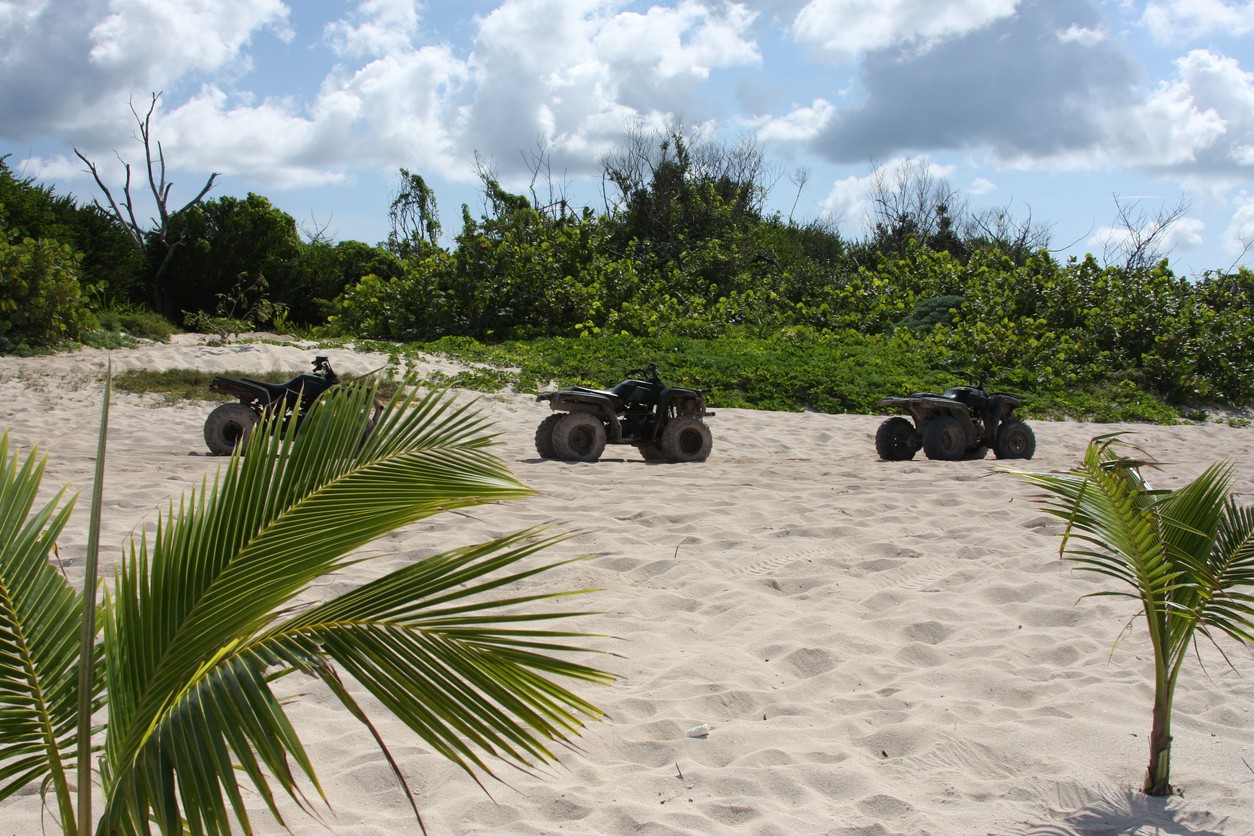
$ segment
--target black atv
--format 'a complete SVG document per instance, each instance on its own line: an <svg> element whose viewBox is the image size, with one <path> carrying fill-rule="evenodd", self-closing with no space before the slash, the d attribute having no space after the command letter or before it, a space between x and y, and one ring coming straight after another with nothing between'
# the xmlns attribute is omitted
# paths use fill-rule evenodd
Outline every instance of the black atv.
<svg viewBox="0 0 1254 836"><path fill-rule="evenodd" d="M1019 395L986 392L984 375L956 372L966 378L970 385L955 386L942 394L917 392L905 397L886 397L879 400L877 405L902 409L912 416L914 422L899 416L887 418L878 428L875 440L876 451L882 459L890 461L910 460L921 447L929 459L938 460L982 459L990 447L998 459L1018 458L1031 459L1036 449L1035 435L1027 423L1013 416L1013 411L1024 403Z"/></svg>
<svg viewBox="0 0 1254 836"><path fill-rule="evenodd" d="M237 445L246 445L251 432L267 409L282 409L286 420L301 418L315 399L341 380L333 370L327 357L318 355L313 362L313 374L301 374L284 383L274 384L247 378L214 377L209 388L215 392L237 396L239 401L219 405L209 414L204 426L204 438L211 452L216 455L230 455Z"/></svg>
<svg viewBox="0 0 1254 836"><path fill-rule="evenodd" d="M636 446L646 461L699 462L707 459L712 449L712 434L703 419L715 413L706 410L705 396L700 390L666 386L659 378L656 364L650 363L647 369L631 370L628 375L642 375L645 379L629 378L607 390L573 386L565 389L539 393L536 401L547 401L554 413L541 422L535 434L535 446L540 458L590 462L598 460L607 444L630 444Z"/></svg>

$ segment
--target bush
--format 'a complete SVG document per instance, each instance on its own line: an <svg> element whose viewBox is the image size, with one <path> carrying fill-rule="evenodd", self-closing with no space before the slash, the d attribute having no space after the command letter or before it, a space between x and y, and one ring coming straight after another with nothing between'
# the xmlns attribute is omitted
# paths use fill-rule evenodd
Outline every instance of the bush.
<svg viewBox="0 0 1254 836"><path fill-rule="evenodd" d="M96 323L82 295L78 273L79 258L68 245L44 239L26 238L14 244L0 236L0 351L12 351L53 345L66 340L78 340Z"/></svg>

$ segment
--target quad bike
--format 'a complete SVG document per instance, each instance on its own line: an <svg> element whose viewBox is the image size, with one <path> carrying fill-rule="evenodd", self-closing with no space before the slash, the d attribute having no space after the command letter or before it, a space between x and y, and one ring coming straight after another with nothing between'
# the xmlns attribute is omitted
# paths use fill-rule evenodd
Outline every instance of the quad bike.
<svg viewBox="0 0 1254 836"><path fill-rule="evenodd" d="M906 397L886 397L879 400L878 405L902 409L911 415L913 422L901 416L890 417L881 424L876 433L875 446L880 458L890 461L910 460L921 447L930 460L982 459L991 446L997 459L1032 458L1036 445L1035 435L1027 423L1013 416L1014 410L1024 403L1019 395L986 392L984 375L956 372L968 380L969 385L954 386L942 394L916 392Z"/></svg>
<svg viewBox="0 0 1254 836"><path fill-rule="evenodd" d="M209 387L212 391L239 397L238 401L219 405L209 414L204 426L204 436L209 449L216 455L230 455L237 446L246 446L252 431L267 409L283 409L285 424L294 417L299 422L311 403L340 380L326 356L317 356L313 362L314 372L299 375L284 383L274 384L247 378L214 377Z"/></svg>
<svg viewBox="0 0 1254 836"><path fill-rule="evenodd" d="M645 379L629 378L606 390L574 386L565 389L539 393L536 401L546 401L554 412L540 423L535 435L536 449L541 458L591 462L598 460L607 444L630 444L636 446L646 461L699 462L708 458L712 447L712 435L703 418L715 414L706 410L705 394L697 389L666 386L659 378L656 364L650 363L647 368L629 371L628 375L641 375Z"/></svg>

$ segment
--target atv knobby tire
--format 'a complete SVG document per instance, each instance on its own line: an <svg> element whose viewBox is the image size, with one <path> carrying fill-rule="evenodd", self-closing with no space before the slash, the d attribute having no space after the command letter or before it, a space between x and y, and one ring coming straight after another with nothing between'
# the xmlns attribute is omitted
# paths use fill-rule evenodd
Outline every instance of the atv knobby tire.
<svg viewBox="0 0 1254 836"><path fill-rule="evenodd" d="M1026 459L1032 459L1036 446L1036 441L1034 433L1028 424L1018 419L1012 419L1003 423L997 430L994 448L994 454L997 459L1019 458Z"/></svg>
<svg viewBox="0 0 1254 836"><path fill-rule="evenodd" d="M219 405L209 414L204 426L204 436L207 446L214 455L229 456L238 445L243 452L253 431L259 420L257 413L245 404L234 402Z"/></svg>
<svg viewBox="0 0 1254 836"><path fill-rule="evenodd" d="M605 425L598 416L585 412L573 412L562 415L558 421L554 423L552 433L552 443L556 458L567 461L595 462L600 458L607 441Z"/></svg>
<svg viewBox="0 0 1254 836"><path fill-rule="evenodd" d="M877 430L875 438L875 449L881 459L888 461L905 461L913 458L918 449L915 427L911 421L903 417L897 416L886 419Z"/></svg>
<svg viewBox="0 0 1254 836"><path fill-rule="evenodd" d="M673 463L706 461L712 449L712 433L703 421L693 416L678 416L667 423L659 439L659 445L668 460Z"/></svg>
<svg viewBox="0 0 1254 836"><path fill-rule="evenodd" d="M667 457L658 444L651 442L637 445L637 448L645 461L667 461Z"/></svg>
<svg viewBox="0 0 1254 836"><path fill-rule="evenodd" d="M553 445L553 432L555 424L564 417L566 413L553 413L543 419L537 428L535 435L535 447L538 454L542 459L553 459L558 457Z"/></svg>
<svg viewBox="0 0 1254 836"><path fill-rule="evenodd" d="M944 415L933 418L925 425L922 434L922 445L927 458L934 460L956 461L963 458L967 444L966 434L960 422L954 417Z"/></svg>

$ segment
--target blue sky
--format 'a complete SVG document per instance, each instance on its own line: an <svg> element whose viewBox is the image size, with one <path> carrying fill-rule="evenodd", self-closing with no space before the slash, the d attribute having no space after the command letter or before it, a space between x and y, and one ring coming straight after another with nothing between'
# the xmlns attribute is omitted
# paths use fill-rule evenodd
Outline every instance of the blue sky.
<svg viewBox="0 0 1254 836"><path fill-rule="evenodd" d="M117 186L124 161L142 164L129 104L146 111L152 92L162 91L153 131L165 150L175 205L194 196L210 172L221 172L211 196L263 194L307 231L377 244L388 234L387 210L402 167L422 175L435 190L446 232L456 232L463 202L479 214L476 154L514 191L528 192L528 158L545 148L555 185L577 204L601 208L600 159L622 147L629 130L653 131L676 119L715 143L754 140L778 173L770 206L800 222L824 219L856 239L867 233L871 173L908 165L944 180L974 212L1005 208L1016 218L1047 226L1058 254L1111 253L1118 242L1117 200L1145 223L1185 202L1189 208L1164 241L1175 271L1186 275L1254 262L1254 220L1254 0L762 0L758 2L575 0L291 2L280 0L0 0L0 151L14 170L86 200L98 194L73 149L88 155ZM800 196L793 181L800 170L807 174Z"/></svg>

